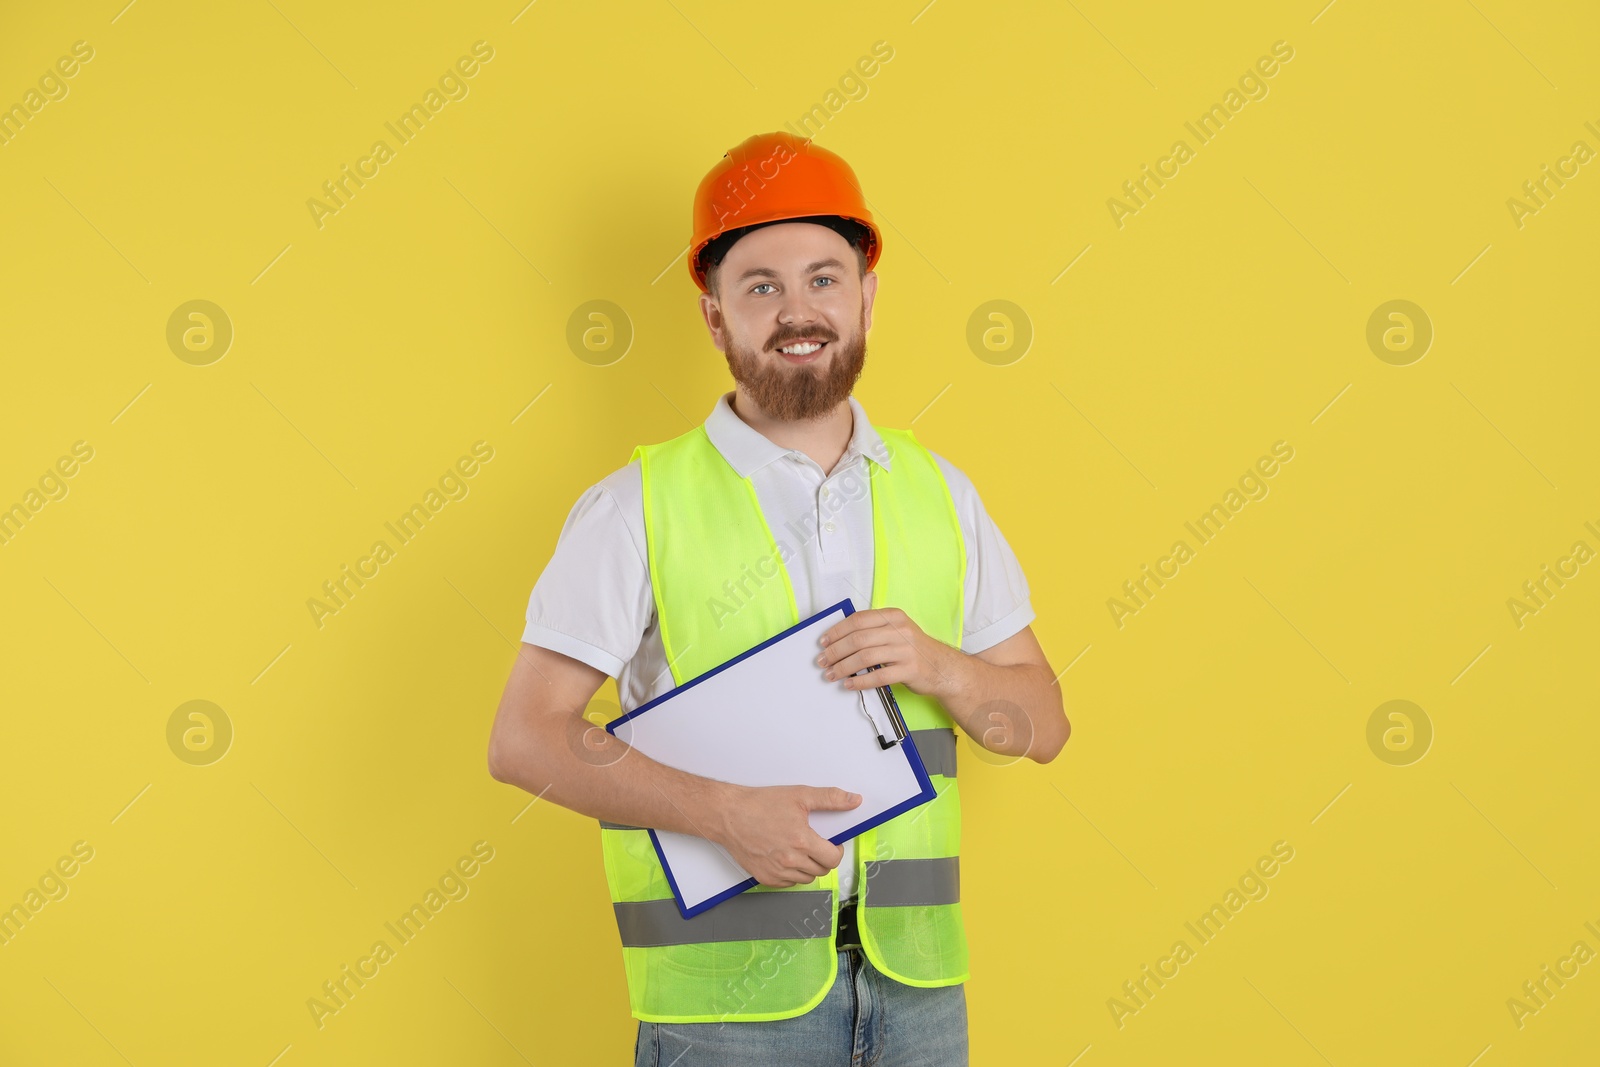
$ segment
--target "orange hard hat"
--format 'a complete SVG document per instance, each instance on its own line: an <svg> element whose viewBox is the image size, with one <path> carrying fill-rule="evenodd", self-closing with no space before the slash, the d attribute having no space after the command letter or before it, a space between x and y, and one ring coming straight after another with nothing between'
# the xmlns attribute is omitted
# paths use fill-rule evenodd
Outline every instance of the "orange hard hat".
<svg viewBox="0 0 1600 1067"><path fill-rule="evenodd" d="M881 253L881 234L869 212L853 170L840 155L790 133L777 132L752 136L727 152L698 185L693 203L693 229L687 264L699 290L709 292L700 258L707 245L722 234L770 222L816 217L838 217L858 223L866 231L861 242L869 271Z"/></svg>

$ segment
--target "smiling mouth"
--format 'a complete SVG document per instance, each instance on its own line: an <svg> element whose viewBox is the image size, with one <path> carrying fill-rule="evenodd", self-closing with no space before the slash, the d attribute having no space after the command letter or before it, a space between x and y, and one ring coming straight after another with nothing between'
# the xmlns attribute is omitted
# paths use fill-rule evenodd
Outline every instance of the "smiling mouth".
<svg viewBox="0 0 1600 1067"><path fill-rule="evenodd" d="M795 342L777 349L778 354L791 363L806 363L811 362L818 358L828 342L822 341L809 341L805 342Z"/></svg>

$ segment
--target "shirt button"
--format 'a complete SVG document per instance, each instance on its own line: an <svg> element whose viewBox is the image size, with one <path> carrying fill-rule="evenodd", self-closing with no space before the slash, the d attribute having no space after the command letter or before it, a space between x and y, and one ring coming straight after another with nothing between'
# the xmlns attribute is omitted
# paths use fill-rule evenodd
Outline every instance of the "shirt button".
<svg viewBox="0 0 1600 1067"><path fill-rule="evenodd" d="M831 533L835 532L835 524L830 521L824 524L824 529L827 533Z"/></svg>

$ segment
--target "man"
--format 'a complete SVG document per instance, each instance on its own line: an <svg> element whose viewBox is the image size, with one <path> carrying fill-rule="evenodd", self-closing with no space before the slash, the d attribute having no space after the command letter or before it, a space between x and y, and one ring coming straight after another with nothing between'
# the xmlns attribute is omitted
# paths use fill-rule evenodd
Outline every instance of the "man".
<svg viewBox="0 0 1600 1067"><path fill-rule="evenodd" d="M636 1067L786 1064L965 1065L967 954L959 893L956 728L984 748L1008 757L1051 761L1070 734L1055 676L1028 624L1034 617L1021 567L964 474L903 431L873 426L850 393L864 366L882 240L848 165L835 154L786 133L754 136L728 152L697 189L689 264L704 320L736 383L701 426L635 455L580 497L531 596L522 647L494 722L488 763L494 777L599 820L608 886L623 947L636 1039ZM661 766L580 717L606 675L617 676L623 708L636 708L847 596L859 609L824 632L816 668L848 689L892 685L937 797L839 846L810 829L808 811L851 809L860 798L824 782L750 789ZM761 884L687 921L679 913L644 827L696 834L716 842Z"/></svg>

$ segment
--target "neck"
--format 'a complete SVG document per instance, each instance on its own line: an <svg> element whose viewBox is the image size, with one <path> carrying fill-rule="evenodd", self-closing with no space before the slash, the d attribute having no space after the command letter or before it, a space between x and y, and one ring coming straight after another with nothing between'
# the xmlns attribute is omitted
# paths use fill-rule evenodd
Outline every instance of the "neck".
<svg viewBox="0 0 1600 1067"><path fill-rule="evenodd" d="M742 386L737 386L730 404L736 415L745 423L779 446L800 451L814 460L826 472L831 472L847 448L854 429L854 414L847 399L819 419L794 422L774 418L760 408Z"/></svg>

